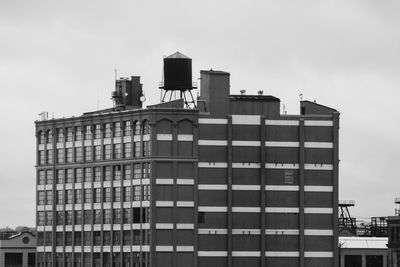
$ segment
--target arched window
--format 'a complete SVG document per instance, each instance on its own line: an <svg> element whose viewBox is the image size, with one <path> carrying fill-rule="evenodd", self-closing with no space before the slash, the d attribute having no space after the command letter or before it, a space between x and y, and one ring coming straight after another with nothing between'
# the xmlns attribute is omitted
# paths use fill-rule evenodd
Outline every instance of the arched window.
<svg viewBox="0 0 400 267"><path fill-rule="evenodd" d="M146 119L143 123L143 134L150 134L150 125L148 121Z"/></svg>
<svg viewBox="0 0 400 267"><path fill-rule="evenodd" d="M48 144L52 143L53 137L52 131L51 130L47 130L46 135L46 140Z"/></svg>
<svg viewBox="0 0 400 267"><path fill-rule="evenodd" d="M45 136L43 131L39 131L38 134L38 140L39 144L44 144L45 140Z"/></svg>
<svg viewBox="0 0 400 267"><path fill-rule="evenodd" d="M134 131L134 135L140 135L141 131L141 126L139 121L137 121L135 122Z"/></svg>

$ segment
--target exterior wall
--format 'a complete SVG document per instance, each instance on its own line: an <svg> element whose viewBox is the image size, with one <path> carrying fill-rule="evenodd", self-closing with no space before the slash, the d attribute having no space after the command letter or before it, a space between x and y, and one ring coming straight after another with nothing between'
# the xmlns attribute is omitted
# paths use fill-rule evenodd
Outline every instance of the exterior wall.
<svg viewBox="0 0 400 267"><path fill-rule="evenodd" d="M0 266L4 266L7 267L6 262L5 263L7 253L16 253L21 254L22 259L22 263L21 267L33 267L34 265L28 263L28 255L34 255L36 252L36 237L29 233L25 232L20 234L20 235L10 239L4 240L0 240Z"/></svg>
<svg viewBox="0 0 400 267"><path fill-rule="evenodd" d="M399 267L400 265L400 216L390 216L387 221L388 225L389 232L388 235L389 239L388 243L389 253L389 266L392 267Z"/></svg>
<svg viewBox="0 0 400 267"><path fill-rule="evenodd" d="M346 261L346 256L351 255L356 255L360 257L361 259L361 265L358 267L365 267L369 266L380 267L385 267L389 266L388 263L388 250L386 249L359 249L344 248L340 249L340 266L344 267L348 266L352 266L348 260ZM368 256L378 256L382 257L382 265L379 266L375 264L376 265L371 265L372 263L368 261ZM353 266L356 267L358 266Z"/></svg>

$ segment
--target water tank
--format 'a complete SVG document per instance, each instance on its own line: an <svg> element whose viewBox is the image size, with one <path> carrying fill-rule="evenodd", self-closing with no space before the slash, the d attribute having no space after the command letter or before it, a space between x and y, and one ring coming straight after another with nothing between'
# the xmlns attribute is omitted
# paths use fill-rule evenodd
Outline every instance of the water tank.
<svg viewBox="0 0 400 267"><path fill-rule="evenodd" d="M179 52L177 52L165 58L164 59L164 81L163 86L159 87L167 91L176 90L187 90L193 88L192 83L192 60L188 57Z"/></svg>

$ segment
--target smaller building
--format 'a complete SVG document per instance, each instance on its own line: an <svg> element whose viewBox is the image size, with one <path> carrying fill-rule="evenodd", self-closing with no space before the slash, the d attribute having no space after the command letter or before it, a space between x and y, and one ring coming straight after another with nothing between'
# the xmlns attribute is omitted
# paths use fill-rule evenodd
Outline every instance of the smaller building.
<svg viewBox="0 0 400 267"><path fill-rule="evenodd" d="M400 216L389 216L387 222L389 231L388 238L388 243L387 247L389 248L389 267L400 267Z"/></svg>
<svg viewBox="0 0 400 267"><path fill-rule="evenodd" d="M388 248L387 250L388 238L386 237L339 237L339 243L340 265L342 267L388 267Z"/></svg>
<svg viewBox="0 0 400 267"><path fill-rule="evenodd" d="M35 265L36 240L36 236L30 232L22 232L17 234L11 233L8 235L2 235L0 239L0 266L9 267L34 267Z"/></svg>

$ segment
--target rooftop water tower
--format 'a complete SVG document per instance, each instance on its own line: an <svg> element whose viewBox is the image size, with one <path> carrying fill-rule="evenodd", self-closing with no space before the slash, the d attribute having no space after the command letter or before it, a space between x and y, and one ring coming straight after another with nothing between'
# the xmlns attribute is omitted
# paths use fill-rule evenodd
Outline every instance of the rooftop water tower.
<svg viewBox="0 0 400 267"><path fill-rule="evenodd" d="M186 56L179 52L178 52L164 58L163 75L163 82L160 83L160 89L162 89L161 96L161 102L171 101L177 99L183 99L186 107L189 108L195 108L196 104L192 94L192 90L198 88L192 84L192 59Z"/></svg>

